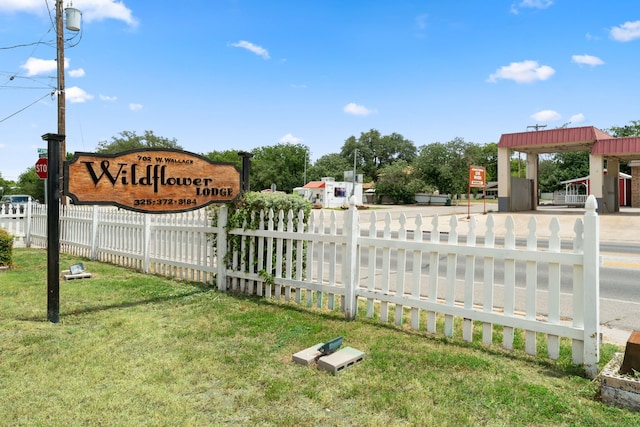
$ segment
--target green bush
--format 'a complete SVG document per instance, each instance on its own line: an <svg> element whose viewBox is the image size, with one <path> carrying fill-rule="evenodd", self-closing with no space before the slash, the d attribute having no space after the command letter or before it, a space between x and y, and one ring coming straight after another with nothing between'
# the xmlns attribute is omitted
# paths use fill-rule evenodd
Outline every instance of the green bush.
<svg viewBox="0 0 640 427"><path fill-rule="evenodd" d="M13 246L13 236L4 230L0 229L0 266L12 266Z"/></svg>
<svg viewBox="0 0 640 427"><path fill-rule="evenodd" d="M260 223L260 212L264 210L264 227L267 227L269 219L269 211L273 209L274 217L274 229L277 228L278 217L280 210L284 212L285 228L289 211L293 211L293 231L298 231L298 212L303 211L303 224L307 226L311 210L311 203L297 195L278 193L247 192L240 197L233 204L229 204L228 219L226 229L230 230L239 228L253 230L259 229ZM242 241L242 237L227 234L228 250L224 261L226 266L231 267L232 257L234 252L240 251ZM245 259L248 268L249 249L252 244L257 249L257 239L250 237L244 237L246 252L240 255ZM276 268L275 263L275 240L274 248L272 271L256 270L261 276L266 277L275 275ZM220 206L213 206L212 211L212 225L217 226L218 217ZM293 256L292 265L295 270L295 260L298 256L295 244L288 240L284 244L293 244ZM283 258L282 269L282 274L286 275L286 264ZM307 260L303 258L303 270ZM218 242L214 235L214 245ZM295 275L295 271L291 271L292 277ZM267 252L266 246L264 250L265 256ZM253 262L257 263L257 255Z"/></svg>

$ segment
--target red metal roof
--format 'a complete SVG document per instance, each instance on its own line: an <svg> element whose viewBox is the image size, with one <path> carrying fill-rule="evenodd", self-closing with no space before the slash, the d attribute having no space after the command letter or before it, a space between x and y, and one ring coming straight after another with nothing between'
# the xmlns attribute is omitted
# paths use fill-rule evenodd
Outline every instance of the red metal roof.
<svg viewBox="0 0 640 427"><path fill-rule="evenodd" d="M597 141L592 150L592 154L609 155L625 155L640 154L640 137L626 137L624 138L611 138Z"/></svg>
<svg viewBox="0 0 640 427"><path fill-rule="evenodd" d="M563 151L569 149L578 149L581 147L589 146L601 139L611 139L612 137L606 133L592 126L585 127L563 128L548 130L534 131L505 134L501 136L498 146L515 149L518 151L544 151L544 148L555 148L547 151Z"/></svg>
<svg viewBox="0 0 640 427"><path fill-rule="evenodd" d="M595 155L602 155L606 157L617 157L625 160L640 159L640 137L613 138L608 134L593 126L586 127L564 128L548 130L503 134L500 139L497 147L509 148L518 151L532 153L543 153L569 151L589 151Z"/></svg>
<svg viewBox="0 0 640 427"><path fill-rule="evenodd" d="M325 188L325 184L327 184L323 181L313 181L304 185L303 188Z"/></svg>

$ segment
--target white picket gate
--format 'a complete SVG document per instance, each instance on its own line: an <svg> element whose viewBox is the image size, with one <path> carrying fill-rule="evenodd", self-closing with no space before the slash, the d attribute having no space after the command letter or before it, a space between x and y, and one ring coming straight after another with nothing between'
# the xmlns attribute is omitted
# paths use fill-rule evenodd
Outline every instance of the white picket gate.
<svg viewBox="0 0 640 427"><path fill-rule="evenodd" d="M537 334L545 334L548 358L558 359L560 337L573 340L573 363L584 364L588 376L595 377L599 358L599 224L594 197L587 200L585 218L576 220L572 251L561 251L559 226L556 218L551 222L548 243L543 246L536 237L537 225L532 217L526 244L517 243L512 217L506 219L506 234L496 236L493 216L487 216L485 234L478 237L473 217L465 235L459 235L456 217L452 215L447 223L435 215L427 225L419 214L410 220L403 214L396 225L387 213L380 228L374 211L367 222L353 205L345 212L321 211L305 224L303 213L261 212L258 229L238 228L226 231L228 208L221 205L215 228L206 209L180 214L142 214L106 207L73 205L62 208L60 218L60 251L181 279L217 284L219 289L294 301L319 308L340 309L350 321L358 316L359 302L363 304L365 316L400 325L407 319L411 328L436 333L441 323L444 336L451 337L460 324L463 340L472 341L478 334L485 345L493 344L496 324L502 328L501 342L504 348L513 349L515 330L524 330L526 353L537 354ZM27 246L46 247L46 206L35 206L23 222ZM573 276L570 290L561 288L561 268L571 268ZM537 273L542 268L547 270L548 278L544 284ZM518 278L519 266L525 267L525 279ZM482 277L476 277L476 269L482 270Z"/></svg>

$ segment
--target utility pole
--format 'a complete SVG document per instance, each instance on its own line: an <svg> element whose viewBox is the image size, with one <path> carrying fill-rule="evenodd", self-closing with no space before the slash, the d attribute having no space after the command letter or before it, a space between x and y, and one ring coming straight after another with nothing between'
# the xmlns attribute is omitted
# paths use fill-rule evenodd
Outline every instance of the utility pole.
<svg viewBox="0 0 640 427"><path fill-rule="evenodd" d="M56 39L57 61L57 90L58 112L57 121L58 119L58 135L61 135L63 139L59 143L60 154L59 157L59 165L60 177L59 188L64 189L63 165L66 158L66 116L64 66L64 37L63 14L63 0L56 0ZM66 197L62 197L63 204L65 204Z"/></svg>
<svg viewBox="0 0 640 427"><path fill-rule="evenodd" d="M532 128L533 128L537 131L541 128L545 128L548 126L546 125L534 124L536 125L527 126L527 129Z"/></svg>

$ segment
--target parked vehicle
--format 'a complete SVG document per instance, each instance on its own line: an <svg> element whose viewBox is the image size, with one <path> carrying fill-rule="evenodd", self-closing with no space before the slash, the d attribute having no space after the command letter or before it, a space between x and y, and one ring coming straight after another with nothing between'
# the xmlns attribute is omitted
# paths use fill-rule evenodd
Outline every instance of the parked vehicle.
<svg viewBox="0 0 640 427"><path fill-rule="evenodd" d="M35 199L29 195L4 195L0 200L0 210L4 210L4 213L9 213L13 214L18 213L23 213L30 202L32 204L36 203Z"/></svg>

